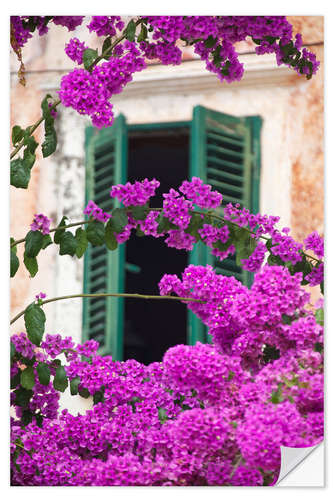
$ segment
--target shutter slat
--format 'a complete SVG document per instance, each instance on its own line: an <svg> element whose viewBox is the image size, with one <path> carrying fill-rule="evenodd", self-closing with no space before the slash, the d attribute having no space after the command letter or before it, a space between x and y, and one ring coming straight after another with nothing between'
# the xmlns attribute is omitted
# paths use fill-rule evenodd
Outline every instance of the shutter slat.
<svg viewBox="0 0 333 500"><path fill-rule="evenodd" d="M207 133L212 132L217 134L220 136L225 137L231 140L235 141L235 144L239 144L244 142L244 137L236 132L228 131L230 133L226 133L226 131L218 127L213 126L209 124L208 123L206 130Z"/></svg>
<svg viewBox="0 0 333 500"><path fill-rule="evenodd" d="M105 318L105 311L101 311L98 313L92 314L91 312L90 319L90 323L92 326L97 322L95 321L103 320L104 322Z"/></svg>
<svg viewBox="0 0 333 500"><path fill-rule="evenodd" d="M230 156L234 157L234 158L239 160L241 162L243 158L243 153L240 153L233 150L218 146L208 143L207 145L207 149L208 151L212 151L219 154Z"/></svg>
<svg viewBox="0 0 333 500"><path fill-rule="evenodd" d="M234 186L233 184L229 184L213 179L209 179L209 183L221 192L221 193L233 191L235 193L234 196L237 197L237 194L240 198L242 197L243 189L240 187ZM234 194L232 193L228 193L232 195Z"/></svg>
<svg viewBox="0 0 333 500"><path fill-rule="evenodd" d="M93 304L91 300L90 303L90 310L91 314L92 314L102 309L105 311L105 300L102 298L100 298L100 300L94 303Z"/></svg>
<svg viewBox="0 0 333 500"><path fill-rule="evenodd" d="M229 172L219 170L215 168L209 167L207 169L208 179L213 178L213 176L216 176L220 178L226 179L230 181L236 182L238 184L242 184L242 180L239 175L229 173Z"/></svg>
<svg viewBox="0 0 333 500"><path fill-rule="evenodd" d="M102 188L104 188L109 185L109 189L110 191L112 184L113 186L113 177L109 175L104 175L97 180L97 175L95 179L96 179L94 187L95 192L97 192Z"/></svg>
<svg viewBox="0 0 333 500"><path fill-rule="evenodd" d="M94 257L93 261L91 263L91 269L93 270L96 268L100 267L100 266L102 263L105 264L107 259L107 257L106 253L102 253L104 254L102 254L98 256ZM106 250L104 251L106 252Z"/></svg>
<svg viewBox="0 0 333 500"><path fill-rule="evenodd" d="M228 143L238 147L238 148L242 148L243 146L243 138L239 139L238 140L234 138L229 136L223 135L220 133L210 132L208 127L207 129L207 134L208 142L210 138L211 139L220 142Z"/></svg>
<svg viewBox="0 0 333 500"><path fill-rule="evenodd" d="M114 152L109 152L104 155L102 155L97 158L97 155L95 155L95 170L96 174L100 172L100 170L104 169L104 166L110 165L111 169L114 164L114 159L115 155Z"/></svg>
<svg viewBox="0 0 333 500"><path fill-rule="evenodd" d="M240 173L240 175L243 170L243 168L241 164L237 164L224 159L218 158L211 155L207 156L207 164L215 163L215 164L220 166L224 168L231 168L234 173L238 172Z"/></svg>
<svg viewBox="0 0 333 500"><path fill-rule="evenodd" d="M241 204L240 200L236 197L232 197L224 194L223 196L222 205L224 205L228 203L233 203L231 204L239 203Z"/></svg>

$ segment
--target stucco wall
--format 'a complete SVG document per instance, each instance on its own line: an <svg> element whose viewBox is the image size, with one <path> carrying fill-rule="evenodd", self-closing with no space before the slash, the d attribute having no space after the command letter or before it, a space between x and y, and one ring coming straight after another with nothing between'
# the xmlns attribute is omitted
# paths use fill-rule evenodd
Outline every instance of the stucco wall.
<svg viewBox="0 0 333 500"><path fill-rule="evenodd" d="M323 232L323 44L323 18L318 16L299 16L290 19L304 36L305 43L311 44L310 49L316 52L321 62L319 73L310 81L298 77L291 72L287 75L283 67L272 69L267 58L251 55L244 55L250 76L242 82L229 85L205 79L205 71L197 61L184 63L181 67L171 68L156 66L139 75L123 94L114 97L112 101L117 111L123 113L129 123L187 120L191 118L193 107L198 104L234 115L260 115L263 119L261 144L262 166L260 197L260 212L281 216L281 226L291 225L293 234L299 241L315 229ZM84 130L90 121L69 109L62 108L56 121L59 143L56 153L47 159L37 158L28 190L11 188L11 234L17 238L24 236L35 212L43 212L52 218L54 223L59 221L63 213L73 220L81 219L84 202ZM56 93L61 75L74 65L63 53L64 43L74 36L81 38L84 31L81 26L74 34L55 26L50 34L40 40L35 38L23 53L27 70L27 85L25 89L18 84L16 75L12 74L12 125L19 124L24 127L34 122L39 116L40 103L46 92ZM12 315L22 310L41 289L50 297L80 292L82 288L82 260L56 256L55 248L51 245L38 258L40 272L31 280L23 264L12 281L11 296ZM56 302L45 307L47 318L46 332L73 336L80 341L81 329L81 300ZM13 325L12 332L24 330L23 320ZM250 44L242 44L242 52L251 50ZM39 128L35 139L41 141L42 133ZM23 250L22 244L19 248L19 258ZM88 37L91 43L95 43L94 37ZM13 59L13 70L18 66Z"/></svg>

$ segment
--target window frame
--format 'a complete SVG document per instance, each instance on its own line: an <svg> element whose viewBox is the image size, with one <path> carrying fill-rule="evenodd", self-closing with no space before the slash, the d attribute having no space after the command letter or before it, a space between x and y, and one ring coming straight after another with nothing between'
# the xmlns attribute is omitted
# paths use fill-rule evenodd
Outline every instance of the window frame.
<svg viewBox="0 0 333 500"><path fill-rule="evenodd" d="M261 164L261 149L260 138L263 119L258 115L242 117L245 124L250 128L251 147L251 164L250 181L251 197L250 210L254 213L259 212L260 186ZM190 177L194 151L193 144L195 140L193 136L193 119L195 110L199 108L206 109L201 106L197 106L193 108L193 116L191 120L178 121L174 122L161 122L137 124L127 124L125 119L124 124L126 128L126 139L122 144L122 149L124 157L127 162L128 148L128 139L133 132L138 132L176 129L179 128L188 128L189 136L189 162L188 177ZM187 330L186 335L188 344L192 345L199 341L204 342L208 342L207 328L203 325L199 325L199 319L195 317L191 311L188 311ZM123 332L118 330L124 326L124 317L117 324L117 335L109 335L109 342L106 341L106 347L100 351L103 354L110 354L110 349L114 359L123 359ZM93 127L86 128L86 152L89 152L89 141L93 134ZM87 321L87 315L88 307L83 307L83 321ZM122 251L124 268L125 273L125 259L126 251L124 243ZM118 316L121 311L124 316L124 306L119 304ZM89 336L83 327L84 336L83 341L88 340ZM193 254L189 252L188 263L193 262ZM248 273L247 286L251 283L250 273ZM87 186L86 182L86 198L88 197ZM127 166L125 174L127 180ZM114 298L113 301L118 300L124 300ZM86 257L84 265L86 269ZM124 152L125 143L127 148ZM110 342L110 337L114 340Z"/></svg>

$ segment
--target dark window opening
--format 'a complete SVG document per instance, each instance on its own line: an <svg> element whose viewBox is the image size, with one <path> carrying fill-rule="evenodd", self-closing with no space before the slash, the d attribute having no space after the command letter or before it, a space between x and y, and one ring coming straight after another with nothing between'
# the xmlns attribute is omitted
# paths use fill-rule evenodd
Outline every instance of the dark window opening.
<svg viewBox="0 0 333 500"><path fill-rule="evenodd" d="M178 301L129 299L125 303L124 360L133 358L145 364L161 360L166 350L173 345L187 342L187 307ZM188 178L189 164L189 129L183 128L153 130L142 132L136 131L129 134L128 168L128 181L133 182L139 180L157 178L160 182L160 186L157 191L155 197L151 199L151 206L157 207L162 206L163 200L162 193L168 192L171 187L177 189L183 180ZM152 237L138 237L134 233L126 244L126 261L125 292L130 293L137 293L155 295L159 294L158 283L165 273L181 275L188 262L188 252L167 247L164 241L164 237L156 239Z"/></svg>

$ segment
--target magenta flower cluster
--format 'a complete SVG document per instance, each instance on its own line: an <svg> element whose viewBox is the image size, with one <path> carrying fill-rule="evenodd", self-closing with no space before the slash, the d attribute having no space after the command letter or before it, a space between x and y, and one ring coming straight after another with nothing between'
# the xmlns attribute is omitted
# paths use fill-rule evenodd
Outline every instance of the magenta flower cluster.
<svg viewBox="0 0 333 500"><path fill-rule="evenodd" d="M279 266L266 266L255 276L253 284L250 290L235 279L216 274L211 266L198 266L190 265L184 270L181 281L176 275L164 275L159 285L161 295L167 295L174 293L180 296L204 300L205 303L189 303L188 307L207 325L215 345L222 352L232 353L241 357L246 367L251 369L254 373L260 369L265 358L264 348L266 344L273 345L282 353L296 347L295 341L291 342L286 338L285 329L280 326L285 316L292 317L296 314L295 318L307 314L304 307L309 301L310 295L301 287L302 273L297 273L291 276L287 268ZM316 342L322 342L321 335L317 335Z"/></svg>
<svg viewBox="0 0 333 500"><path fill-rule="evenodd" d="M281 446L298 447L313 446L323 439L323 327L310 303L310 295L303 287L303 272L290 273L288 267L262 264L269 247L258 239L265 234L271 235L270 249L279 247L278 256L284 257L283 249L288 241L290 255L301 251L289 235L289 229L284 227L280 233L275 227L278 218L252 214L238 206L228 205L218 225L214 225L211 208L219 206L223 197L194 177L165 194L163 209L149 209L149 203L159 185L156 179L113 186L109 194L125 205L128 222L116 236L118 243L126 242L134 228L154 237L166 237L166 245L190 251L199 238L215 252L224 253L215 245L228 245L234 225L253 231L255 247L251 255L241 261L244 268L256 273L250 289L235 279L215 272L212 266L188 266L180 277L166 273L159 282L160 294L199 299L201 302L186 302L187 307L207 326L213 344L177 345L167 350L162 361L146 366L134 360L114 361L111 356L98 356L98 342L91 340L77 346L72 338L46 334L38 348L32 344L25 333L14 335L12 341L17 354L11 366L12 393L11 402L15 410L15 417L11 419L12 485L95 486L169 486L222 485L247 486L274 485L279 474ZM79 394L93 397L94 406L83 414L73 415L66 410L59 411L59 392L53 387L61 360L66 359L64 369L71 388L76 387ZM23 388L20 373L28 364L36 382L30 392ZM313 233L304 241L318 256L323 254L320 236ZM84 212L100 220L106 217L91 200ZM310 283L317 283L323 265L322 261L311 271ZM42 384L38 375L42 367L48 366L50 378ZM195 214L198 230L191 235L188 231ZM145 206L142 217L134 218L134 209ZM37 306L45 296L41 293L36 296ZM195 204L203 210L199 215ZM32 420L26 422L27 411ZM231 245L225 253L236 248Z"/></svg>
<svg viewBox="0 0 333 500"><path fill-rule="evenodd" d="M318 258L321 259L324 257L324 241L322 237L321 238L317 232L318 231L314 231L304 239L305 247L305 249L309 249L313 251Z"/></svg>
<svg viewBox="0 0 333 500"><path fill-rule="evenodd" d="M116 35L118 29L120 32L124 27L124 23L119 16L92 16L92 20L87 26L90 32L94 31L99 36L110 36L112 37Z"/></svg>
<svg viewBox="0 0 333 500"><path fill-rule="evenodd" d="M107 222L107 220L111 218L111 215L106 212L104 212L101 208L96 205L94 201L90 200L84 210L83 213L90 216L95 219L102 222Z"/></svg>
<svg viewBox="0 0 333 500"><path fill-rule="evenodd" d="M135 44L125 41L123 46L126 53L122 58L112 57L107 61L98 66L95 66L91 72L85 69L75 69L68 74L62 77L59 94L60 100L64 106L73 108L81 114L90 115L93 125L100 128L112 125L114 115L113 114L112 105L109 101L113 94L119 93L128 82L132 80L132 74L145 68L145 63L143 58L139 56L140 52L136 49ZM75 57L79 57L81 52L81 48L77 52L71 45L71 53L75 53Z"/></svg>
<svg viewBox="0 0 333 500"><path fill-rule="evenodd" d="M15 40L14 44L21 48L27 43L28 39L32 37L31 31L27 23L31 20L38 30L39 37L45 34L49 31L48 22L51 21L56 25L67 27L68 31L73 31L82 23L84 16L50 16L47 20L46 16L11 16L10 19L12 29Z"/></svg>
<svg viewBox="0 0 333 500"><path fill-rule="evenodd" d="M165 216L173 223L177 225L181 229L185 229L189 225L191 218L189 211L194 208L192 202L179 195L177 191L171 188L168 193L163 194L164 201L163 202L163 212Z"/></svg>
<svg viewBox="0 0 333 500"><path fill-rule="evenodd" d="M249 37L257 44L256 50L257 54L275 53L278 64L286 64L300 74L313 74L317 71L319 64L314 55L304 48L301 53L302 40L300 34L296 35L295 41L292 40L292 27L285 16L151 16L146 19L153 28L153 38L157 43L151 50L148 44L148 49L157 55L156 45L175 46L178 39L185 40L194 45L194 50L206 64L206 68L217 75L220 80L230 82L241 79L244 72L243 64L239 60L234 44ZM172 59L168 63L180 63L180 56L179 61ZM300 53L297 57L295 51Z"/></svg>
<svg viewBox="0 0 333 500"><path fill-rule="evenodd" d="M70 59L80 65L83 63L83 52L87 49L89 48L85 43L80 41L78 38L74 37L66 44L65 48L65 52Z"/></svg>
<svg viewBox="0 0 333 500"><path fill-rule="evenodd" d="M228 333L229 341L221 344L215 334L215 344L177 345L166 352L161 363L156 362L146 366L134 360L113 361L111 356L100 357L97 353L98 343L92 340L77 346L71 338L48 334L38 350L23 333L11 337L17 352L33 363L36 380L38 361L49 365L52 377L56 371L55 358L63 354L67 361L65 368L69 381L79 380L78 391L88 390L95 400L94 406L83 414L72 415L68 410L59 411L59 394L51 385L35 384L28 409L44 417L41 426L34 420L25 426L21 426L22 410L14 392L11 399L17 416L11 420L12 485L38 486L190 486L219 485L250 486L273 485L278 478L281 459L280 446L302 447L315 445L323 439L323 355L315 347L323 341L322 330L311 312L305 310L309 297L285 268L267 268L257 276L250 291L234 279L216 275L210 267L191 266L184 271L182 282L175 276L165 275L160 283L161 293L175 292L205 298L207 303L189 306L208 324L219 322ZM279 359L264 360L264 352L267 345L279 347ZM22 368L18 360L12 365L11 376L15 377ZM284 324L281 315L286 313L296 318L291 324ZM269 308L267 303L273 304L273 297L277 298L276 308ZM244 339L244 331L249 338L247 343ZM246 298L249 303L244 311Z"/></svg>
<svg viewBox="0 0 333 500"><path fill-rule="evenodd" d="M212 187L208 184L204 184L200 178L196 177L192 177L191 181L183 181L179 189L187 198L193 201L199 208L208 209L214 209L220 206L222 202L223 198L222 194L216 191L212 191Z"/></svg>
<svg viewBox="0 0 333 500"><path fill-rule="evenodd" d="M35 214L33 222L30 226L31 230L34 231L41 231L43 235L48 234L49 234L50 230L50 225L51 219L50 219L46 216L42 214Z"/></svg>
<svg viewBox="0 0 333 500"><path fill-rule="evenodd" d="M149 181L146 177L143 181L136 181L132 185L129 181L124 185L120 184L112 187L110 192L110 196L117 199L125 205L126 207L134 205L144 205L148 202L151 197L155 195L155 192L161 183L155 179Z"/></svg>

